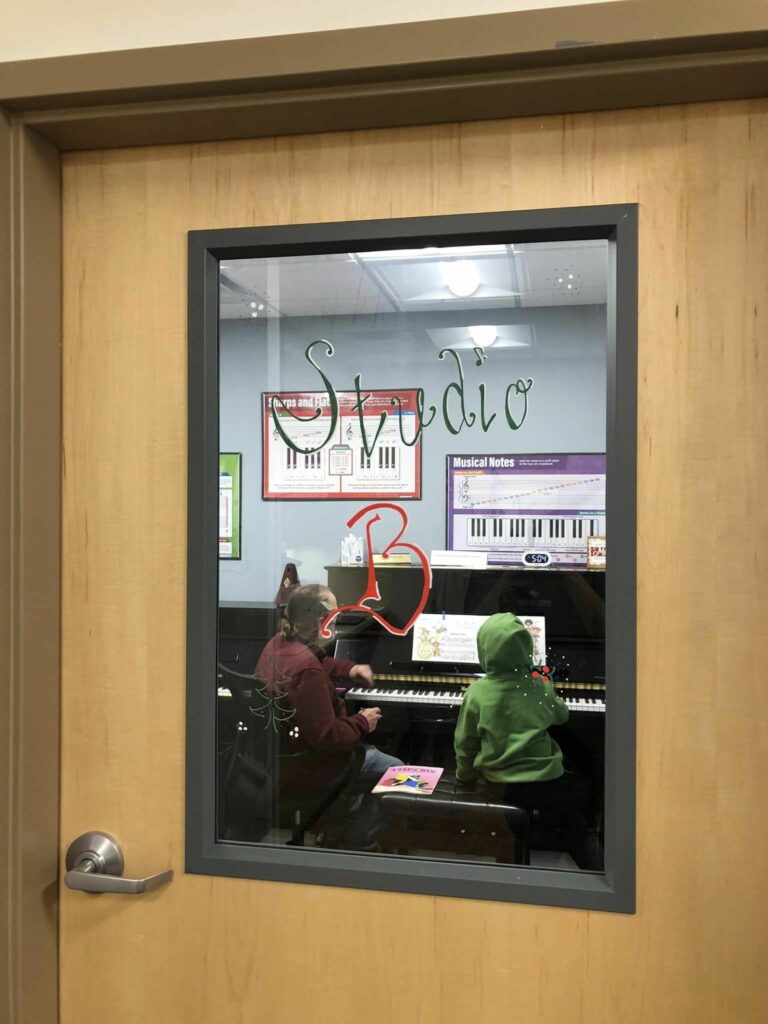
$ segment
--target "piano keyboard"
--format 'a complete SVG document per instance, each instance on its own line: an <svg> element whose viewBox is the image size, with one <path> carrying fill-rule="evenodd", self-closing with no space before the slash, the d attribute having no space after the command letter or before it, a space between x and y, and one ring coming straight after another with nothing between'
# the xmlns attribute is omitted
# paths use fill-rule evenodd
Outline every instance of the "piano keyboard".
<svg viewBox="0 0 768 1024"><path fill-rule="evenodd" d="M601 698L575 698L565 697L564 700L570 711L605 713L606 709L605 700Z"/></svg>
<svg viewBox="0 0 768 1024"><path fill-rule="evenodd" d="M463 699L463 689L439 689L435 687L421 687L417 686L398 688L379 688L375 687L371 689L357 687L346 691L346 698L368 703L392 703L460 706Z"/></svg>
<svg viewBox="0 0 768 1024"><path fill-rule="evenodd" d="M375 686L371 689L358 687L347 690L346 697L351 700L367 703L378 704L388 703L453 706L461 706L464 690L448 689L413 685L400 688L391 687L380 688ZM605 713L605 699L596 697L576 698L565 696L564 700L570 711L577 712Z"/></svg>
<svg viewBox="0 0 768 1024"><path fill-rule="evenodd" d="M586 549L587 539L590 535L602 536L605 532L605 516L553 517L549 516L533 517L492 516L468 516L466 541L468 547L492 548L497 547L505 548Z"/></svg>
<svg viewBox="0 0 768 1024"><path fill-rule="evenodd" d="M457 707L461 705L466 687L478 679L479 675L472 676L419 674L416 679L413 674L397 673L377 673L374 688L356 687L346 690L346 698L363 703L378 704L398 704L435 705ZM566 681L560 687L556 682L555 689L569 691L563 698L571 712L605 713L604 684ZM231 691L226 687L218 687L217 692L219 698L231 698ZM585 696L574 696L574 691Z"/></svg>

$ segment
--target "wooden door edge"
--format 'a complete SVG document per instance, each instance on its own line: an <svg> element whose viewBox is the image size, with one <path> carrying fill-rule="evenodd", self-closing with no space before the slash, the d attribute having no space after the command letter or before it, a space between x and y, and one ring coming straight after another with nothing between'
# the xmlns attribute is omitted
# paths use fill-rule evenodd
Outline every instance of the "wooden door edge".
<svg viewBox="0 0 768 1024"><path fill-rule="evenodd" d="M0 829L6 839L0 848L0 919L7 923L0 936L0 1018L16 1024L55 1024L58 1016L57 945L58 934L60 595L60 160L55 147L0 112L0 264L0 485L0 748L5 752L0 761Z"/></svg>

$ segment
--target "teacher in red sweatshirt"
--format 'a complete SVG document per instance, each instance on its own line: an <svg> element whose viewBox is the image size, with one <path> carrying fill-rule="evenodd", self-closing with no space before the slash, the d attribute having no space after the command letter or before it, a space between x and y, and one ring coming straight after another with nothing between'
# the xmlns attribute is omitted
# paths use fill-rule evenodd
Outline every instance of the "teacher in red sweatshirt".
<svg viewBox="0 0 768 1024"><path fill-rule="evenodd" d="M382 717L379 708L368 708L349 716L343 701L336 691L335 682L348 679L369 686L374 682L371 666L329 656L321 645L320 628L327 615L338 606L332 591L318 585L299 586L290 592L278 634L266 645L255 671L272 695L285 696L295 713L285 725L288 736L288 751L295 753L312 751L317 756L307 759L297 767L289 784L312 790L328 786L343 773L349 761L349 754L358 744L362 745L364 759L360 772L331 810L324 836L328 845L371 852L376 850L376 835L381 821L378 803L370 791L388 768L402 763L399 759L383 753L366 741Z"/></svg>

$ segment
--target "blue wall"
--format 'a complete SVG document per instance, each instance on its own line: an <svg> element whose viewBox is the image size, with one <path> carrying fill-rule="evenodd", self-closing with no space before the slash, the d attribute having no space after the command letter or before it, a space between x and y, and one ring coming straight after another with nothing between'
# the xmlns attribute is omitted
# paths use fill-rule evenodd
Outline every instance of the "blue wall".
<svg viewBox="0 0 768 1024"><path fill-rule="evenodd" d="M221 323L220 352L221 397L220 450L242 452L242 561L220 563L220 599L224 601L272 601L286 561L296 562L302 583L326 581L325 565L338 562L341 538L348 532L344 522L366 502L338 501L263 502L261 498L261 392L281 390L323 390L318 374L304 359L306 345L322 336L333 342L336 354L330 360L320 353L317 359L337 391L352 390L355 373L361 373L364 388L424 387L426 404L440 407L444 388L457 378L453 359L438 360L438 347L414 319L392 314L378 317L294 318L264 321L232 320ZM445 427L439 414L424 432L422 450L422 500L403 503L410 519L408 538L426 550L445 547L445 455L451 453L601 452L605 450L606 319L605 306L537 307L514 311L533 330L534 344L528 348L488 348L488 360L478 369L472 350L461 351L469 408L479 412L477 384L484 380L488 388L487 410L499 413L486 435L477 423L454 437ZM510 431L503 414L505 388L518 378L534 377L527 418L519 431Z"/></svg>

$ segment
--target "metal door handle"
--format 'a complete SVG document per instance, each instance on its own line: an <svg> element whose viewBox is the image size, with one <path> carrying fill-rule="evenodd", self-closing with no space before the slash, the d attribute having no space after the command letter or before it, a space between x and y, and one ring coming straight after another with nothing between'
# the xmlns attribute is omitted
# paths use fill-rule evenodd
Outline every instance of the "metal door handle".
<svg viewBox="0 0 768 1024"><path fill-rule="evenodd" d="M122 878L124 860L119 844L108 834L97 832L88 832L77 838L67 850L65 884L71 889L94 893L110 892L136 894L154 889L170 881L173 875L173 868L142 878Z"/></svg>

